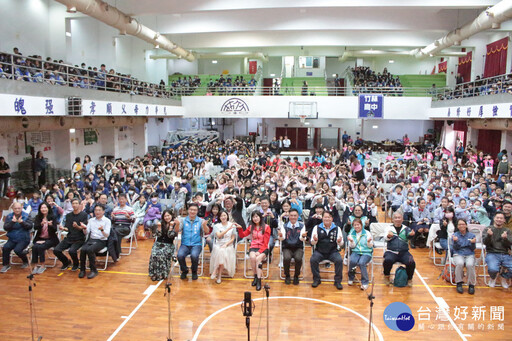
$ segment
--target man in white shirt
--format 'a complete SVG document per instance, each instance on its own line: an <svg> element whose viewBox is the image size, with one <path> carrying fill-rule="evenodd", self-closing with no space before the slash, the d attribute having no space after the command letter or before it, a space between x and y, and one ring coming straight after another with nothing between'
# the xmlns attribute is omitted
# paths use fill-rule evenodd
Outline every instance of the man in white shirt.
<svg viewBox="0 0 512 341"><path fill-rule="evenodd" d="M283 142L282 142L284 150L287 151L290 149L291 141L287 136L285 136Z"/></svg>
<svg viewBox="0 0 512 341"><path fill-rule="evenodd" d="M86 235L86 242L82 247L80 253L80 272L78 277L81 278L85 277L86 262L87 255L89 259L90 272L87 278L91 279L97 276L98 272L95 263L96 253L107 246L107 241L110 234L111 226L111 221L104 216L105 208L102 204L96 204L94 211L95 217L89 220L87 226L82 223L81 222L80 227Z"/></svg>
<svg viewBox="0 0 512 341"><path fill-rule="evenodd" d="M238 159L238 157L235 153L234 149L227 158L229 167L230 168L237 165L239 157Z"/></svg>

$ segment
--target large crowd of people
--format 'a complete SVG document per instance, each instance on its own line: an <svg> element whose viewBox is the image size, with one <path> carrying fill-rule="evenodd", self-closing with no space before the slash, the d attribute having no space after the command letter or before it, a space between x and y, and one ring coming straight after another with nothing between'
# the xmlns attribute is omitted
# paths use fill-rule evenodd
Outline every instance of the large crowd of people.
<svg viewBox="0 0 512 341"><path fill-rule="evenodd" d="M370 67L364 66L359 66L352 68L353 82L353 95L373 93L383 93L388 95L403 96L403 88L399 76L395 76L389 72L385 67L382 73L373 71Z"/></svg>
<svg viewBox="0 0 512 341"><path fill-rule="evenodd" d="M405 267L406 285L412 285L416 263L409 249L431 246L456 266L455 277L458 292L463 293L463 267L467 268L469 294L475 293L475 252L477 235L481 232L489 278L488 285L494 287L499 275L502 287L507 288L512 274L512 194L512 181L507 150L500 152L497 160L460 145L455 155L450 155L441 148L427 148L421 152L405 144L403 155L387 154L375 165L371 149L346 143L342 149L320 147L312 157L300 162L298 157L284 158L279 155L285 144L265 146L235 140L195 145L186 145L130 160L95 164L89 156L76 159L70 179L61 178L56 184L43 184L33 193L17 193L4 226L8 240L3 247L3 272L9 271L11 251L20 257L24 267L28 267L27 246L32 252L33 273L44 273L46 250L53 248L64 269L79 270L79 278L86 276L86 260L90 259L88 279L98 275L95 259L97 252L107 247L114 261L119 261L122 241L137 229L144 238L155 238L147 271L153 281L169 277L174 255L179 262L181 278L196 280L200 274L201 256L207 246L210 251L210 276L219 284L223 275L234 276L237 262L237 243L247 241L247 262L253 273L253 286L260 290L266 264L283 266L285 284L299 284L306 247L313 246L310 262L314 288L321 284L323 267L334 266L334 286L341 291L344 265L348 267L348 285L354 285L359 267L361 289L367 289L372 278L367 270L378 242L385 243L383 259L384 281L390 285L392 265L400 261ZM374 227L379 225L379 209L383 209L392 219L379 235ZM0 174L9 174L9 166L2 160ZM281 259L274 257L278 241ZM181 232L181 242L177 250L177 237ZM189 255L191 259L191 268L185 262ZM62 253L69 250L70 259Z"/></svg>
<svg viewBox="0 0 512 341"><path fill-rule="evenodd" d="M226 75L221 75L216 78L210 78L205 86L206 86L206 95L210 96L217 95L225 96L242 95L249 95L254 93L257 82L253 75L250 80L244 79L244 76L237 76L234 78L230 74ZM188 96L193 95L198 88L202 86L201 79L197 76L183 76L183 78L180 76L171 82L171 90L178 95Z"/></svg>
<svg viewBox="0 0 512 341"><path fill-rule="evenodd" d="M433 97L438 100L447 100L464 98L497 94L512 94L512 73L500 76L488 78L484 78L477 75L475 81L471 82L466 82L461 84L457 84L454 89L436 89L435 85L430 90Z"/></svg>
<svg viewBox="0 0 512 341"><path fill-rule="evenodd" d="M85 89L91 89L140 95L164 98L169 98L177 95L172 91L168 91L163 80L158 84L151 83L140 81L128 74L122 74L112 69L107 70L105 64L101 64L100 68L88 66L84 63L80 65L73 65L66 63L62 60L53 60L48 56L44 61L42 56L37 55L25 56L15 47L12 54L0 53L0 78L37 83L41 83Z"/></svg>

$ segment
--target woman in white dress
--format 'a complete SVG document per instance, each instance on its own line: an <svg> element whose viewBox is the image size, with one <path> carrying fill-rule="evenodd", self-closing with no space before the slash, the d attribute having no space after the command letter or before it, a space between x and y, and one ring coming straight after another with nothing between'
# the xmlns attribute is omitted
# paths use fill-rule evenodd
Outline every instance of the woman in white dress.
<svg viewBox="0 0 512 341"><path fill-rule="evenodd" d="M229 222L229 214L225 211L221 211L219 215L220 222L213 226L213 234L215 237L215 241L212 252L210 263L211 279L216 279L216 283L220 284L223 271L224 269L230 277L233 277L235 273L235 265L236 251L233 245L236 234L236 224Z"/></svg>

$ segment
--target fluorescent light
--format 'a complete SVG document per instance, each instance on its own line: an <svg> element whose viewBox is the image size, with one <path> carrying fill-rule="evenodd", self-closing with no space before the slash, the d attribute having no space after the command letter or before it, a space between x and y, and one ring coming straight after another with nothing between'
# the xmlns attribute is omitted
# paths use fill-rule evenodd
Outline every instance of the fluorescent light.
<svg viewBox="0 0 512 341"><path fill-rule="evenodd" d="M373 125L372 128L374 129L378 129L378 125Z"/></svg>
<svg viewBox="0 0 512 341"><path fill-rule="evenodd" d="M393 60L389 60L389 62L390 64L396 62Z"/></svg>
<svg viewBox="0 0 512 341"><path fill-rule="evenodd" d="M155 49L159 49L161 47L157 44L155 47Z"/></svg>
<svg viewBox="0 0 512 341"><path fill-rule="evenodd" d="M67 32L65 33L67 37L71 37L71 32Z"/></svg>
<svg viewBox="0 0 512 341"><path fill-rule="evenodd" d="M75 128L70 128L69 131L69 133L73 133L71 134L75 133Z"/></svg>
<svg viewBox="0 0 512 341"><path fill-rule="evenodd" d="M215 121L213 120L212 119L211 125L214 126L215 125Z"/></svg>
<svg viewBox="0 0 512 341"><path fill-rule="evenodd" d="M75 6L73 6L68 8L67 7L67 12L70 13L76 13L77 11Z"/></svg>
<svg viewBox="0 0 512 341"><path fill-rule="evenodd" d="M212 64L216 64L219 62L216 60L212 60Z"/></svg>
<svg viewBox="0 0 512 341"><path fill-rule="evenodd" d="M271 75L270 73L270 77L275 77L275 74L273 72Z"/></svg>
<svg viewBox="0 0 512 341"><path fill-rule="evenodd" d="M332 74L332 78L333 76L335 79L336 75L337 74Z"/></svg>

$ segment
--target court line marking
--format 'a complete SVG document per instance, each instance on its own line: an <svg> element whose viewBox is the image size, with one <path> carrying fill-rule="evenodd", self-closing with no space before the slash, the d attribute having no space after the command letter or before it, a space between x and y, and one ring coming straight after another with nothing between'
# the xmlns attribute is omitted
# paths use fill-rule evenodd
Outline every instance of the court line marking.
<svg viewBox="0 0 512 341"><path fill-rule="evenodd" d="M128 322L142 306L150 297L156 290L161 284L164 280L160 280L156 285L151 285L148 287L144 293L146 296L139 304L124 320L114 332L108 339L107 341L112 341L115 337Z"/></svg>
<svg viewBox="0 0 512 341"><path fill-rule="evenodd" d="M436 303L437 303L442 307L447 307L448 305L444 300L442 297L438 297L434 295L433 291L431 290L429 286L418 271L419 270L415 269L415 272L417 276L421 281L425 287ZM445 315L454 329L459 335L463 341L468 341L465 335L463 334L449 314L445 310Z"/></svg>
<svg viewBox="0 0 512 341"><path fill-rule="evenodd" d="M284 296L277 296L275 297L269 297L269 299L296 299L317 302L326 304L334 306L343 309L352 313L359 317L369 324L369 320L365 317L359 313L351 309L344 306L340 305L327 301L311 298L306 297ZM237 302L216 311L206 318L199 326L194 335L191 341L197 341L197 340L202 329L206 324L210 320L217 315L224 311L233 307L239 306L244 302ZM383 337L380 331L372 321L372 327L378 337L379 341L384 341ZM265 298L257 298L252 301L260 301L265 300Z"/></svg>

